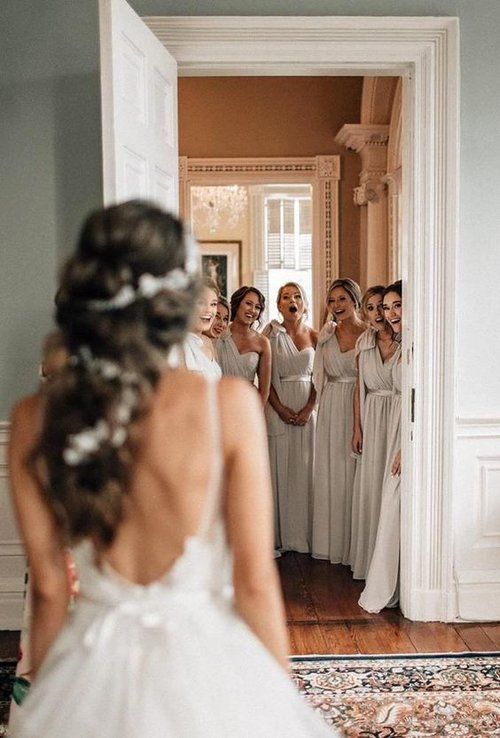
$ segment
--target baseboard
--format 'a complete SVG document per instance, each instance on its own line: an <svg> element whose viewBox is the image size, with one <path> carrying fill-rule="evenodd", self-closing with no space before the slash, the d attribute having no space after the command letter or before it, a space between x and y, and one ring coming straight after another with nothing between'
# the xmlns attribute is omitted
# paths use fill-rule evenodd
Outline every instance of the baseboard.
<svg viewBox="0 0 500 738"><path fill-rule="evenodd" d="M462 571L456 573L456 578L458 613L460 619L466 621L500 621L500 571Z"/></svg>
<svg viewBox="0 0 500 738"><path fill-rule="evenodd" d="M20 630L23 618L24 596L23 592L2 592L0 595L0 630Z"/></svg>

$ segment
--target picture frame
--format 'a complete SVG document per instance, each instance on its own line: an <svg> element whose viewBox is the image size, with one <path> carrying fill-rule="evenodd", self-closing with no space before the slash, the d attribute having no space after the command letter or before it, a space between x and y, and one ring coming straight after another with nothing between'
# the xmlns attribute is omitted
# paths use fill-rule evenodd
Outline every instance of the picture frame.
<svg viewBox="0 0 500 738"><path fill-rule="evenodd" d="M214 280L223 296L230 299L231 295L241 284L241 262L242 240L198 240L200 250L201 260L201 272L204 277L208 277Z"/></svg>

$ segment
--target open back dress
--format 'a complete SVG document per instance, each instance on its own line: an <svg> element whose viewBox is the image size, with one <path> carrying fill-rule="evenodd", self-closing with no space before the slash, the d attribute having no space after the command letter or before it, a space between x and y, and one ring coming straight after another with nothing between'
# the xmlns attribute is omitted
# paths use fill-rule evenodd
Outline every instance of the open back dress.
<svg viewBox="0 0 500 738"><path fill-rule="evenodd" d="M73 612L49 651L27 697L11 726L12 738L206 738L328 738L333 733L296 692L293 683L235 610L231 593L231 556L227 541L221 490L222 453L218 452L210 485L206 492L202 517L196 534L185 539L183 552L165 574L148 585L133 583L115 571L107 561L98 561L93 544L86 539L74 549L81 591ZM212 398L214 434L218 432L216 382L208 382Z"/></svg>

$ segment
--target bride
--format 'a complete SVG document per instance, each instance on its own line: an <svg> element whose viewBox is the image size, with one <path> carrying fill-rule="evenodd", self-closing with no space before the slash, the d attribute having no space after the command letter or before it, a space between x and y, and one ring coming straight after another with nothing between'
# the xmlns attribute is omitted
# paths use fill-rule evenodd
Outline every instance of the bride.
<svg viewBox="0 0 500 738"><path fill-rule="evenodd" d="M10 729L13 738L161 737L286 738L327 737L333 734L296 693L287 673L287 642L282 602L273 558L272 507L265 432L258 396L246 382L229 378L217 382L166 364L169 350L184 340L198 297L197 255L184 236L180 221L145 203L133 201L98 211L85 222L76 252L64 270L56 317L71 355L68 364L39 395L22 399L13 411L10 451L11 491L29 560L33 597L32 646L33 687ZM64 546L72 544L80 582L80 596L69 618Z"/></svg>

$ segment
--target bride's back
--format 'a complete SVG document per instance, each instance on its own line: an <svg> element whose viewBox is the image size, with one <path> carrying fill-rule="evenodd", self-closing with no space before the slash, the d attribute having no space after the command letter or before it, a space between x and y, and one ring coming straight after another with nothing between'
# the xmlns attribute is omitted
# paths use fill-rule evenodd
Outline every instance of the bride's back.
<svg viewBox="0 0 500 738"><path fill-rule="evenodd" d="M131 471L130 485L123 519L118 528L112 546L102 554L117 572L129 580L143 584L149 583L164 574L182 552L186 538L196 535L205 513L208 497L219 492L222 457L217 392L216 387L207 383L201 376L181 370L167 372L159 382L147 413L138 423L136 433L139 441Z"/></svg>

